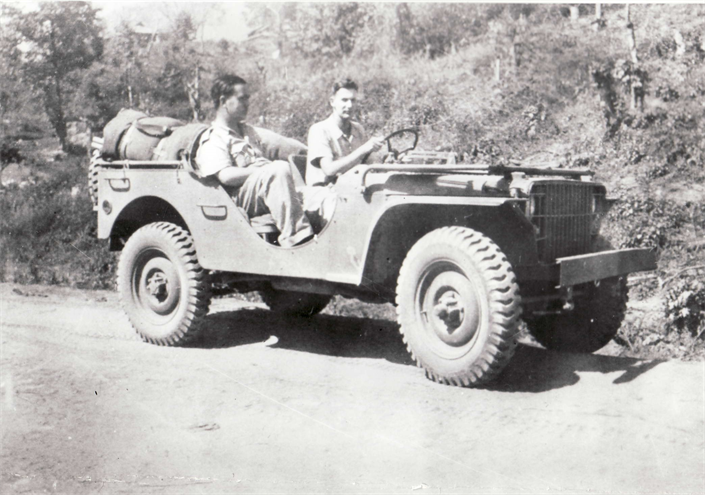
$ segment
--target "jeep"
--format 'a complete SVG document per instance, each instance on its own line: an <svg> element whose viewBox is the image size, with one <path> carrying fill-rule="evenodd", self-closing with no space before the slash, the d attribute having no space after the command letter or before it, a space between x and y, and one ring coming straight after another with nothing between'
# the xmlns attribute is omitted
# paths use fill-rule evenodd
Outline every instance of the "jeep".
<svg viewBox="0 0 705 495"><path fill-rule="evenodd" d="M272 311L309 317L323 310L334 294L396 306L401 336L414 360L434 381L459 386L479 386L495 378L513 356L522 317L534 338L547 349L591 353L605 346L616 334L626 313L628 273L655 269L655 255L647 249L611 250L598 231L608 206L605 186L596 181L588 169L466 164L454 153L417 151L418 131L408 128L386 137L387 157L374 163L359 165L339 177L334 187L338 197L334 216L310 242L288 249L276 245L276 229L269 217L247 218L216 179L201 176L194 159L198 138L181 151L177 160L108 160L95 151L88 173L98 219L98 238L108 240L110 250L121 251L117 276L122 305L141 339L157 345L181 345L208 330L204 323L214 285L244 292L257 290ZM305 173L305 157L294 155L288 157L295 175Z"/></svg>

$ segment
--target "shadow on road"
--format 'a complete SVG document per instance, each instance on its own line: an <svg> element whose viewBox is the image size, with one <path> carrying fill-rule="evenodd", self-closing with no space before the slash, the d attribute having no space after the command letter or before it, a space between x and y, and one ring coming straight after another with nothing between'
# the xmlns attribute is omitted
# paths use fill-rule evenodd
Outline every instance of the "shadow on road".
<svg viewBox="0 0 705 495"><path fill-rule="evenodd" d="M275 336L279 341L271 347L282 348L331 356L375 358L382 359L398 364L411 365L413 362L403 343L396 323L380 319L347 317L328 315L318 315L312 318L283 317L265 309L243 309L207 315L205 324L209 327L199 342L190 343L190 347L209 348L223 348L263 342L270 336Z"/></svg>
<svg viewBox="0 0 705 495"><path fill-rule="evenodd" d="M662 360L646 361L631 358L615 357L590 354L577 354L556 352L526 345L519 345L513 358L498 379L488 385L486 389L507 392L542 392L572 385L578 382L580 378L578 372L613 373L621 372L612 383L617 384L630 382L663 362Z"/></svg>
<svg viewBox="0 0 705 495"><path fill-rule="evenodd" d="M224 348L264 342L272 335L278 339L272 347L340 357L383 359L396 364L407 365L414 364L403 343L396 323L380 319L319 315L312 318L286 318L264 309L242 309L212 314L206 317L207 330L199 341L192 343L189 347L208 348ZM484 388L504 392L522 392L537 393L573 385L580 380L578 372L620 373L612 383L617 384L628 383L664 361L641 361L637 359L585 354L559 353L532 346L520 344L513 358L500 376Z"/></svg>

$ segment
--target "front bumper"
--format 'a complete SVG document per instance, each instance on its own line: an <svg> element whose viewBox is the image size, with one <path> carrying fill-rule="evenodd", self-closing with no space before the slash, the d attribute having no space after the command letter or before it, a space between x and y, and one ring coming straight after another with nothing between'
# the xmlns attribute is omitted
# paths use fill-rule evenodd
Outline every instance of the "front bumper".
<svg viewBox="0 0 705 495"><path fill-rule="evenodd" d="M650 249L635 249L615 250L561 258L556 259L559 266L559 287L566 287L607 278L626 275L635 272L653 270L657 268L655 255Z"/></svg>
<svg viewBox="0 0 705 495"><path fill-rule="evenodd" d="M588 282L596 281L612 277L621 276L636 272L653 270L657 268L655 253L648 249L637 248L629 249L599 252L556 259L555 265L520 266L516 268L517 275L520 281L552 281L559 287L568 287Z"/></svg>

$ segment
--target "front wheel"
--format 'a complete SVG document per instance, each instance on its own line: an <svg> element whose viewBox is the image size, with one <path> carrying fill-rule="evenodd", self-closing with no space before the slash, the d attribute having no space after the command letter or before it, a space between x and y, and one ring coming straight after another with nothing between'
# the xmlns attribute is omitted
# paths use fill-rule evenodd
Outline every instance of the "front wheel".
<svg viewBox="0 0 705 495"><path fill-rule="evenodd" d="M145 341L159 345L180 345L194 339L201 327L202 321L208 311L210 300L210 292L206 274L198 262L193 241L190 234L179 226L165 222L147 224L135 232L127 241L122 251L118 267L118 288L123 307L136 331Z"/></svg>
<svg viewBox="0 0 705 495"><path fill-rule="evenodd" d="M401 268L397 288L397 307L400 329L409 351L419 366L424 368L428 377L438 382L455 385L478 386L491 380L506 366L515 351L521 306L516 278L509 262L496 244L485 236L469 228L445 227L431 232L419 240L409 252Z"/></svg>

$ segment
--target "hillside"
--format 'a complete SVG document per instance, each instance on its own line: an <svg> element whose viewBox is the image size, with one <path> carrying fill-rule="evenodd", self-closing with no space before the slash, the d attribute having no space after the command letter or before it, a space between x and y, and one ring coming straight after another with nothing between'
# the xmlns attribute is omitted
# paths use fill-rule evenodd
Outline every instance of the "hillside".
<svg viewBox="0 0 705 495"><path fill-rule="evenodd" d="M620 334L625 352L655 352L693 358L704 354L700 333L705 327L705 287L702 282L705 262L705 143L701 137L705 126L705 5L633 5L630 12L636 51L632 52L624 5L603 5L601 19L595 20L595 6L581 6L572 20L568 7L549 5L374 4L281 4L278 11L278 29L254 3L251 7L252 25L270 25L266 35L245 43L200 43L182 18L173 31L187 35L149 47L129 43L129 31L104 41L103 53L89 65L68 74L66 118L82 119L96 131L129 101L149 113L188 119L194 114L185 89L198 63L202 119L208 121L213 109L206 96L210 79L222 69L240 73L256 88L250 112L251 119L287 135L304 140L309 125L327 114L326 97L331 81L349 74L362 88L360 119L369 130L381 133L412 125L421 129L421 149L452 148L471 162L518 162L592 168L616 201L602 228L615 247L651 247L659 253L659 271L651 276L633 277L631 299L644 310ZM0 280L24 283L51 283L86 288L112 288L115 259L95 237L95 221L85 185L87 161L78 146L60 148L54 115L37 105L43 85L23 83L20 57L11 58L5 50L3 64L17 67L4 92L2 128L2 227ZM11 25L4 25L3 40L14 39Z"/></svg>

